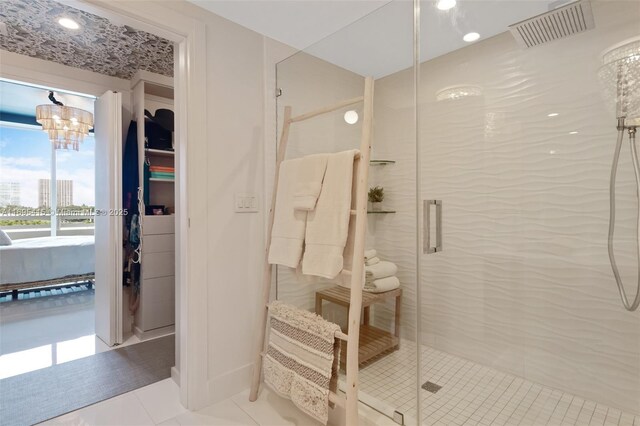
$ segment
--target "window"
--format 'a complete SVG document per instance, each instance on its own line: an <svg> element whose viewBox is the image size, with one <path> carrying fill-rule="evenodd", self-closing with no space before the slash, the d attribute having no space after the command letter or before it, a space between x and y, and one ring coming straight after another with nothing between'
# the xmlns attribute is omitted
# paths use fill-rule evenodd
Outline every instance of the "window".
<svg viewBox="0 0 640 426"><path fill-rule="evenodd" d="M93 209L95 197L94 184L94 149L95 145L93 134L86 138L79 151L53 150L46 134L36 126L1 123L0 131L0 226L11 234L11 238L25 238L52 235L52 227L55 221L51 221L52 210L57 214L57 235L93 234ZM51 209L51 189L52 163L55 155L55 164L57 208Z"/></svg>
<svg viewBox="0 0 640 426"><path fill-rule="evenodd" d="M56 156L57 202L59 211L58 220L59 235L74 235L94 229L93 215L92 217L95 201L95 164L94 160L95 150L95 140L92 133L84 139L79 151L68 150L56 150Z"/></svg>

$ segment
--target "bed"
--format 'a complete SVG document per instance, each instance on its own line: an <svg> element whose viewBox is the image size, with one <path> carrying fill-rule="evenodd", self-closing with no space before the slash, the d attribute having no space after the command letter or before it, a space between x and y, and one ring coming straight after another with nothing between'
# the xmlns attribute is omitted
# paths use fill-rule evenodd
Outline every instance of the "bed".
<svg viewBox="0 0 640 426"><path fill-rule="evenodd" d="M13 240L12 244L7 246L0 246L0 291L5 291L49 285L60 283L94 279L95 260L94 235L84 236L66 236L33 238Z"/></svg>

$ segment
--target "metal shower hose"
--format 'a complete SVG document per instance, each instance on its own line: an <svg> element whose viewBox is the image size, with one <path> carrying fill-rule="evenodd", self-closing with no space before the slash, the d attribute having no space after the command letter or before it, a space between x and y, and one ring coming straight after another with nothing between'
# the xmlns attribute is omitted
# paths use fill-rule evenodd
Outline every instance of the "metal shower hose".
<svg viewBox="0 0 640 426"><path fill-rule="evenodd" d="M640 304L640 204L636 215L636 240L638 275L638 280L635 298L632 303L629 303L615 259L613 244L613 240L615 224L615 185L619 159L625 128L623 127L618 129L619 131L611 170L610 187L610 213L608 237L608 252L611 265L621 299L625 308L629 311L635 311ZM630 143L632 161L636 180L636 197L639 204L640 202L640 170L635 142L636 127L628 128Z"/></svg>

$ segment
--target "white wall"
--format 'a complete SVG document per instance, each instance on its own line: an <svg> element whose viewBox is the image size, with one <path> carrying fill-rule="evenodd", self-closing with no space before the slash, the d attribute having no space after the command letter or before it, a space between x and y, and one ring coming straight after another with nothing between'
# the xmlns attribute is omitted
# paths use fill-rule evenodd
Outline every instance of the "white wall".
<svg viewBox="0 0 640 426"><path fill-rule="evenodd" d="M422 64L421 71L420 129L422 156L422 199L443 199L443 253L422 256L422 341L427 345L634 413L640 412L640 314L626 312L621 305L607 257L608 189L610 168L616 134L614 118L603 103L597 75L602 50L622 40L638 35L640 11L636 2L592 2L597 29L529 50L520 49L508 32ZM628 290L633 295L637 278L634 217L637 208L628 149L625 142L619 174L616 243L617 258ZM392 135L408 124L406 118L376 109L377 146L385 145L390 156L408 166L415 161L411 138L380 137L381 133ZM403 194L394 206L399 212L388 226L397 229L414 226L412 194L402 192L414 176L397 164L388 183L390 194ZM379 249L400 257L415 244L414 237L399 232L376 236ZM377 99L392 97L412 83L409 70L377 81ZM456 84L474 84L483 88L482 96L436 102L436 91ZM407 271L412 271L411 259L407 256ZM550 112L559 112L559 117L546 117Z"/></svg>
<svg viewBox="0 0 640 426"><path fill-rule="evenodd" d="M273 80L275 63L291 52L289 48L193 5L183 2L162 3L179 13L203 22L206 27L206 60L207 82L203 90L207 97L206 116L209 136L197 153L206 159L205 181L206 193L198 194L206 200L206 229L192 227L190 232L206 233L207 244L199 248L207 261L207 315L201 320L206 322L207 335L195 337L206 340L208 356L206 373L208 381L208 401L213 402L229 397L248 387L253 365L253 338L255 331L255 317L262 288L262 271L264 248L265 210L255 213L236 213L234 209L235 193L256 193L262 205L268 204L265 195L265 152L273 147L273 138L266 137L267 129L273 129L274 122L267 118L274 112L264 107L273 103L273 87L265 82Z"/></svg>
<svg viewBox="0 0 640 426"><path fill-rule="evenodd" d="M207 152L209 167L208 173L209 247L209 308L210 388L215 399L226 397L247 386L252 369L252 344L256 299L261 292L261 272L264 222L262 214L240 214L234 212L234 196L235 192L256 193L262 197L262 181L264 174L263 93L263 50L262 37L219 18L207 23L208 62L207 67L209 76L207 92L211 102L208 111L212 133Z"/></svg>

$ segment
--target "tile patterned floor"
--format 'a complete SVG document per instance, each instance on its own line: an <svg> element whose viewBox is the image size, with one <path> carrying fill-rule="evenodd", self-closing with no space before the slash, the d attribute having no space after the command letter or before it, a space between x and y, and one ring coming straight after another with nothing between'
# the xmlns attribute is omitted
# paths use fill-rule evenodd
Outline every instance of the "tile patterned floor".
<svg viewBox="0 0 640 426"><path fill-rule="evenodd" d="M94 317L94 290L62 293L58 295L5 302L0 303L0 379L88 356L116 348L108 346L95 336ZM141 342L137 337L129 333L121 347Z"/></svg>
<svg viewBox="0 0 640 426"><path fill-rule="evenodd" d="M419 384L428 380L443 387L436 394L421 390L422 425L516 425L529 426L554 425L607 426L613 425L628 426L640 426L640 417L557 390L430 348L423 346L421 355L424 379ZM397 410L405 415L405 424L415 424L417 404L415 394L416 379L415 374L416 347L413 342L403 341L399 350L362 368L360 372L361 391L367 395L362 398L369 399L368 404L378 408L378 403L387 416Z"/></svg>
<svg viewBox="0 0 640 426"><path fill-rule="evenodd" d="M262 386L257 402L248 402L249 391L246 390L230 398L197 411L188 411L180 404L177 386L170 378L162 381L44 422L43 425L60 426L73 426L108 425L113 426L136 425L203 425L226 426L322 426L296 408L291 402L280 397ZM361 426L398 426L386 417L365 406L360 406ZM334 420L338 413L330 413L330 425L345 426L344 424Z"/></svg>

